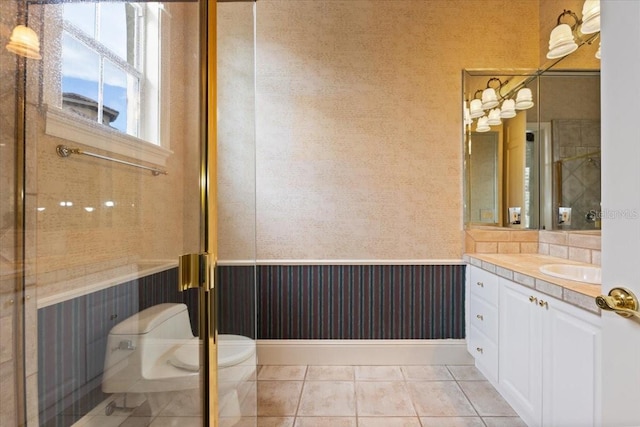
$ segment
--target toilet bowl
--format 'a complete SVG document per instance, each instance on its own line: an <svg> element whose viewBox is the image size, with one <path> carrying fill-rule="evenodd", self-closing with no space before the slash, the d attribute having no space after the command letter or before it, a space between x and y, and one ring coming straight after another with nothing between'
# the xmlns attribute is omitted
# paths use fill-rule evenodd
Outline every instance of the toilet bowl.
<svg viewBox="0 0 640 427"><path fill-rule="evenodd" d="M114 326L108 335L102 384L102 390L106 393L132 393L149 395L150 393L197 389L199 385L200 358L199 341L192 333L186 304L165 303L150 307L137 313ZM218 378L221 395L251 377L255 371L255 342L251 339L243 336L219 334L218 339ZM130 400L140 402L139 398Z"/></svg>

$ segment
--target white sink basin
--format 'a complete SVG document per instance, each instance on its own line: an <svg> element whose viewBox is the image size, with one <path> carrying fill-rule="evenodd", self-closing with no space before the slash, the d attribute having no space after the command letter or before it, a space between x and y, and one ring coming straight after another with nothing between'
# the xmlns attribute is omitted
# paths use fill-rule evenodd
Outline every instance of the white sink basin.
<svg viewBox="0 0 640 427"><path fill-rule="evenodd" d="M548 264L540 267L539 270L543 273L554 277L571 280L595 284L601 284L601 268L596 266L585 266L565 264Z"/></svg>

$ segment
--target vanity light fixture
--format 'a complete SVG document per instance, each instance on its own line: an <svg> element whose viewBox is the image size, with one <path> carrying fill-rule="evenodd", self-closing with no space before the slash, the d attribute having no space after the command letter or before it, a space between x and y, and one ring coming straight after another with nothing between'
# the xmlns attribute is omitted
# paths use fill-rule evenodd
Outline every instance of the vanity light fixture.
<svg viewBox="0 0 640 427"><path fill-rule="evenodd" d="M563 10L563 13L558 16L557 25L551 32L549 43L549 50L547 54L547 59L559 59L575 51L581 45L585 43L591 44L601 30L600 19L600 0L585 0L582 10L582 20L574 13L570 10ZM563 18L568 16L574 20L573 24L562 23ZM587 39L581 38L579 34L586 35L597 34ZM600 59L599 49L596 54L596 58ZM581 34L576 33L579 28Z"/></svg>
<svg viewBox="0 0 640 427"><path fill-rule="evenodd" d="M24 25L17 25L13 30L9 42L6 46L6 49L11 52L20 56L32 59L41 59L39 38L38 37L34 30Z"/></svg>

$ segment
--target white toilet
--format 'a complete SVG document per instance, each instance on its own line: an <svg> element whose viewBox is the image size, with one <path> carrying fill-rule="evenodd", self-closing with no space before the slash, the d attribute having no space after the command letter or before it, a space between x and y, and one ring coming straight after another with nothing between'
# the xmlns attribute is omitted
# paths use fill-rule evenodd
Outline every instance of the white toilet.
<svg viewBox="0 0 640 427"><path fill-rule="evenodd" d="M114 326L108 336L102 385L103 393L123 393L130 401L123 406L132 407L151 397L150 393L197 389L199 385L199 340L192 333L186 304L166 303L153 306L137 313ZM219 334L218 339L218 370L219 394L221 401L237 398L236 388L255 374L255 341L245 336ZM239 406L239 402L232 402L232 406ZM113 412L115 405L106 412Z"/></svg>

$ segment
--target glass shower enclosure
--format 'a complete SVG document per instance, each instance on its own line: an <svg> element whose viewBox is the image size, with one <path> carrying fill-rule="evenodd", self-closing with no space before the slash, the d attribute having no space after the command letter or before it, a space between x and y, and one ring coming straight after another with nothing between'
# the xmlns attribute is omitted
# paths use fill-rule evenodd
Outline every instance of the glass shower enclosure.
<svg viewBox="0 0 640 427"><path fill-rule="evenodd" d="M86 426L127 425L212 425L219 417L220 425L255 424L255 250L254 157L246 151L247 170L240 174L224 170L224 159L236 149L251 150L253 136L253 41L253 3L243 12L230 11L235 3L222 4L229 41L237 36L236 25L246 25L250 61L209 58L208 69L202 48L203 25L215 25L215 9L208 20L201 20L204 1L102 1L7 0L0 3L0 220L0 381L2 385L0 425ZM205 233L219 226L213 257L223 262L216 270L216 294L195 289L179 292L178 258L185 253L202 253ZM245 102L232 101L218 90L219 147L216 152L215 120L205 121L201 99L207 77L215 87L215 65L224 70L231 62L229 85L236 73L233 66L247 66ZM213 366L213 406L203 399L204 363L201 352L203 294L218 308L212 322L220 370ZM242 201L248 213L239 223L225 219L225 205ZM251 115L240 136L231 133L238 114ZM218 200L203 203L203 187L213 191L219 181ZM209 175L203 174L204 158L209 160ZM216 116L215 100L206 107ZM219 43L220 53L234 53ZM203 143L203 133L209 132L209 145Z"/></svg>

